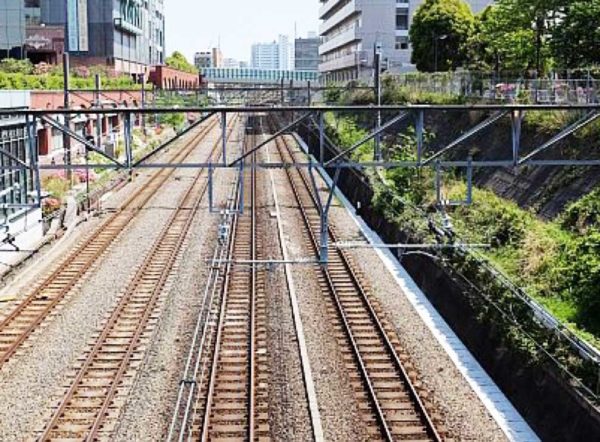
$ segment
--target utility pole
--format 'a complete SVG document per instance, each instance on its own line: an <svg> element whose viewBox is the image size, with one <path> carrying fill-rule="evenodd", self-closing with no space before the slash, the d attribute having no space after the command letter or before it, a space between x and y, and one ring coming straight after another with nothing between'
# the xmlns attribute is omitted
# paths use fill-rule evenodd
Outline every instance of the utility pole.
<svg viewBox="0 0 600 442"><path fill-rule="evenodd" d="M377 106L381 106L381 68L382 46L381 42L376 42L374 46L374 84ZM381 152L381 135L377 134L375 138L375 144L374 161L381 161L382 157ZM381 124L381 111L378 109L377 116L376 131L379 131Z"/></svg>
<svg viewBox="0 0 600 442"><path fill-rule="evenodd" d="M69 53L65 51L63 55L63 69L64 91L64 108L69 110L70 106L70 64ZM72 164L71 149L71 139L68 134L64 133L63 136L64 160L65 170L65 176L70 184L72 186L72 171L69 166ZM64 121L66 127L70 129L70 115L65 114Z"/></svg>

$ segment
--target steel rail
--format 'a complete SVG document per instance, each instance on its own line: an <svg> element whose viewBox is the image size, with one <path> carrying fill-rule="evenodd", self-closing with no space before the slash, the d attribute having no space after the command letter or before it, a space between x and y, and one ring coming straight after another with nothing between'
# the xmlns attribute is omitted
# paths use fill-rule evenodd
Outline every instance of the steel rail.
<svg viewBox="0 0 600 442"><path fill-rule="evenodd" d="M438 433L433 422L412 383L389 337L353 267L348 260L346 255L343 251L334 249L346 269L364 304L381 338L384 342L386 351L391 358L400 377L423 422L427 434L432 440L441 441L441 437ZM372 401L377 411L377 418L381 423L383 432L387 440L394 440L386 420L385 414L382 409L365 363L362 357L344 308L330 273L326 268L322 270L332 294L354 352ZM319 248L319 244L305 210L300 196L291 176L291 172L288 168L287 173L293 188L295 196L303 214L304 222L316 252ZM299 169L297 173L314 205L318 209L317 198L303 173ZM278 140L277 146L283 156L281 145L293 159L294 155L285 138ZM331 226L327 231L333 241L337 243L337 237Z"/></svg>
<svg viewBox="0 0 600 442"><path fill-rule="evenodd" d="M68 420L67 411L79 388L88 387L83 382L103 349L107 344L110 335L121 321L127 322L126 313L128 307L141 301L137 298L143 295L145 285L152 283L152 289L144 304L142 315L137 320L133 334L126 345L124 355L120 358L116 372L111 378L102 399L101 406L91 412L94 417L83 437L87 441L95 440L108 414L108 410L115 396L123 378L130 366L130 362L143 334L146 330L147 325L177 258L207 189L207 182L199 182L204 174L202 169L196 175L177 205L177 209L166 224L140 268L122 296L85 360L79 368L75 377L61 402L43 431L40 441L52 440L52 434L65 432L70 434L68 421L65 425L67 430L61 429L61 420ZM214 145L208 157L213 157L219 146L219 139ZM154 277L156 264L160 263L160 273L158 279Z"/></svg>
<svg viewBox="0 0 600 442"><path fill-rule="evenodd" d="M223 287L220 313L217 328L217 333L210 373L209 375L207 397L202 420L200 441L208 441L211 437L211 431L219 433L219 429L212 428L214 408L218 380L220 371L224 369L224 362L219 363L219 358L223 356L222 351L222 346L226 341L226 319L230 301L236 299L239 303L239 298L232 298L233 289L241 290L239 286L234 286L235 275L234 271L235 265L230 260L226 266L226 274ZM245 439L249 441L255 441L256 427L255 421L256 409L256 353L257 331L256 306L258 294L257 287L257 266L252 263L250 278L242 277L246 282L248 294L248 304L247 368L246 381L247 395L247 423L241 431L245 431ZM250 193L244 192L245 178L241 184L236 199L238 203L238 209L245 204L242 200L249 197L250 207L249 232L246 231L242 223L246 221L241 213L236 213L231 234L231 242L229 255L232 259L237 253L243 253L249 247L249 258L254 261L257 257L256 188L256 172L253 168L249 168L250 180ZM238 433L234 428L236 424L231 424L229 429L224 431ZM249 238L242 237L249 233ZM257 160L253 154L253 161Z"/></svg>
<svg viewBox="0 0 600 442"><path fill-rule="evenodd" d="M99 226L91 235L63 260L59 266L48 276L5 318L0 323L0 368L8 361L29 337L45 320L54 309L73 288L77 281L84 277L92 266L116 239L127 225L137 216L142 209L174 172L174 169L157 171L147 183L127 199L120 209ZM216 124L216 120L193 138L186 148L173 157L182 160L190 156L197 143L213 129ZM17 319L26 314L31 314L34 318L24 327L20 324L13 326Z"/></svg>
<svg viewBox="0 0 600 442"><path fill-rule="evenodd" d="M183 442L189 426L188 422L191 416L195 395L199 382L203 377L204 370L200 368L205 348L210 337L208 332L210 324L211 309L215 301L215 296L220 287L220 279L223 272L221 265L215 266L215 264L227 259L227 254L230 248L231 236L226 243L219 243L213 254L212 263L204 290L202 306L196 325L186 364L180 385L177 399L167 439L169 442L174 439L177 429L177 424L181 414L178 442ZM230 213L234 213L236 208L235 193L237 186L237 182L232 188L227 209L220 222L228 225L231 217ZM180 410L184 405L185 407L182 414ZM189 384L189 391L185 390ZM187 399L183 397L187 394Z"/></svg>

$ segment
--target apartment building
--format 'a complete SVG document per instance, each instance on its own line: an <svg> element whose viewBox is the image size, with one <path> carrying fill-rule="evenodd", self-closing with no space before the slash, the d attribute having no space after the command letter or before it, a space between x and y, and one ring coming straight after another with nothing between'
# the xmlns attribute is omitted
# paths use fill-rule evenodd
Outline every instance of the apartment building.
<svg viewBox="0 0 600 442"><path fill-rule="evenodd" d="M341 82L361 78L368 78L371 74L374 55L374 44L381 43L383 58L387 60L390 72L399 72L415 69L411 62L411 48L409 38L409 30L414 14L424 0L320 0L321 6L319 12L321 23L319 31L321 38L319 49L320 60L319 71L324 82ZM494 0L467 0L474 12L479 12Z"/></svg>

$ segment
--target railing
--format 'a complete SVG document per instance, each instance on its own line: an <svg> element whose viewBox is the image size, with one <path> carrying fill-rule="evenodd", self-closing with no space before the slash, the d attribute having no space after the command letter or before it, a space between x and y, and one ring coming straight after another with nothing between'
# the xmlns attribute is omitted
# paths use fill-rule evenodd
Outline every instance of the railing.
<svg viewBox="0 0 600 442"><path fill-rule="evenodd" d="M589 75L585 77L571 78L567 76L563 78L556 76L549 78L529 79L521 77L505 77L491 74L466 72L457 72L453 73L413 74L394 75L393 78L402 86L412 91L437 93L470 97L490 101L498 101L543 104L587 104L600 102L600 80Z"/></svg>

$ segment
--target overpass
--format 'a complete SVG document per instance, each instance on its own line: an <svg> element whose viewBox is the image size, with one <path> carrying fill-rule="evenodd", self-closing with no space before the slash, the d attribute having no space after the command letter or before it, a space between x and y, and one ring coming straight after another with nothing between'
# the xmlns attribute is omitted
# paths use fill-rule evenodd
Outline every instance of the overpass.
<svg viewBox="0 0 600 442"><path fill-rule="evenodd" d="M296 71L265 69L243 68L203 68L199 70L205 82L233 84L239 83L246 84L278 84L282 82L305 83L309 82L314 83L318 82L319 73L315 71Z"/></svg>

